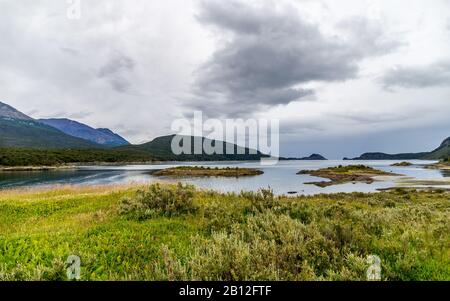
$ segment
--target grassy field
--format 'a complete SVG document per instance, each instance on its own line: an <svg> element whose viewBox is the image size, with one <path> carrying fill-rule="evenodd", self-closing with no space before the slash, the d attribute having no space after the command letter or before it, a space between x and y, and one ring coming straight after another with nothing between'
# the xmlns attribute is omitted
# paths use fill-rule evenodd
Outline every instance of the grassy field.
<svg viewBox="0 0 450 301"><path fill-rule="evenodd" d="M257 193L223 194L196 190L188 186L164 186L155 185L146 187L124 187L117 186L82 188L64 187L46 190L0 191L0 280L66 280L66 259L70 254L81 257L81 280L336 280L366 280L367 256L376 255L381 258L382 280L450 280L450 193L441 191L429 192L410 192L403 190L373 194L360 193L325 195L310 197L275 197L267 189Z"/></svg>

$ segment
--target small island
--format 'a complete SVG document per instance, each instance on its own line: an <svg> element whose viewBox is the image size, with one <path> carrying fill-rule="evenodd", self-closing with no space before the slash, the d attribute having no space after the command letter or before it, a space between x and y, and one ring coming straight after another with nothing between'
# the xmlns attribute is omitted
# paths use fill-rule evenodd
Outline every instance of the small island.
<svg viewBox="0 0 450 301"><path fill-rule="evenodd" d="M323 156L319 154L313 154L308 157L303 157L299 158L295 157L280 157L280 160L293 160L298 161L296 160L307 161L320 161L329 160Z"/></svg>
<svg viewBox="0 0 450 301"><path fill-rule="evenodd" d="M369 184L374 183L374 176L400 176L396 174L379 170L363 165L356 165L344 166L338 165L340 166L327 168L316 170L307 170L299 171L297 174L301 175L302 174L310 175L330 179L330 181L312 182L304 183L318 186L323 188L334 185L343 184L351 182L363 182Z"/></svg>
<svg viewBox="0 0 450 301"><path fill-rule="evenodd" d="M306 160L304 161L311 160L323 161L328 159L323 156L319 154L313 154L308 157L304 157L299 159L300 160Z"/></svg>
<svg viewBox="0 0 450 301"><path fill-rule="evenodd" d="M397 167L405 167L412 166L413 164L409 162L402 162L398 163L395 163L390 166Z"/></svg>
<svg viewBox="0 0 450 301"><path fill-rule="evenodd" d="M257 169L245 168L235 168L229 167L223 168L213 167L191 166L179 166L181 167L176 167L159 170L153 173L154 176L170 176L181 177L185 176L196 177L236 177L255 176L263 174L263 171Z"/></svg>

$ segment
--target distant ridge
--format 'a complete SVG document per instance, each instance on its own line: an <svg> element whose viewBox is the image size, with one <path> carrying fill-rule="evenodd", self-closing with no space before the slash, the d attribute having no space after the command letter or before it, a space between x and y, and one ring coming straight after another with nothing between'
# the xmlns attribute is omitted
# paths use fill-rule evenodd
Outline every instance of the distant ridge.
<svg viewBox="0 0 450 301"><path fill-rule="evenodd" d="M354 158L344 158L344 160L409 160L420 159L429 154L429 153L425 152L421 153L410 153L392 154L388 154L380 152L368 152L370 153L365 153L358 157Z"/></svg>
<svg viewBox="0 0 450 301"><path fill-rule="evenodd" d="M169 161L186 161L215 160L219 161L230 160L240 161L245 160L259 160L267 156L258 151L251 152L250 149L229 143L224 143L223 153L210 155L204 152L200 154L194 154L192 146L191 154L185 154L177 155L172 153L171 146L172 139L177 135L171 135L159 137L147 143L139 145L131 145L122 137L108 129L103 128L95 129L84 124L68 119L47 119L37 120L0 101L0 148L47 149L99 149L107 147L117 151L128 150L135 151L132 158L151 158ZM358 157L352 159L344 158L344 160L411 160L415 159L430 160L446 159L450 157L450 137L443 141L439 147L430 152L393 154L378 152L365 153ZM302 158L280 158L280 160L327 160L317 153L310 156ZM201 138L201 143L206 142L213 145L222 141L210 140L206 138L185 136L190 137L192 145ZM226 154L226 148L234 148L234 154ZM126 161L124 156L129 153L120 153L122 162ZM243 151L240 155L238 150Z"/></svg>
<svg viewBox="0 0 450 301"><path fill-rule="evenodd" d="M0 147L5 148L19 148L46 149L53 148L57 149L70 148L78 148L82 149L91 148L97 148L102 147L95 143L82 139L70 136L54 128L41 123L26 115L12 107L4 103L0 102Z"/></svg>
<svg viewBox="0 0 450 301"><path fill-rule="evenodd" d="M101 129L95 129L85 124L72 120L65 118L53 118L51 119L39 119L39 123L40 122L53 127L71 136L84 139L104 146L111 147L121 146L125 145L129 145L130 143L122 137L108 129L103 128Z"/></svg>
<svg viewBox="0 0 450 301"><path fill-rule="evenodd" d="M11 106L4 103L0 102L0 117L4 118L8 118L20 120L33 120L32 118L17 110Z"/></svg>
<svg viewBox="0 0 450 301"><path fill-rule="evenodd" d="M308 157L297 158L291 157L284 157L279 159L282 160L300 160L307 161L309 160L314 161L312 160L320 161L329 160L323 156L319 154L313 154Z"/></svg>
<svg viewBox="0 0 450 301"><path fill-rule="evenodd" d="M450 157L450 137L445 139L438 148L430 152L412 153L390 154L379 152L365 153L360 156L356 158L350 159L345 157L344 160L415 160L413 159L422 160L437 160L446 158Z"/></svg>
<svg viewBox="0 0 450 301"><path fill-rule="evenodd" d="M424 157L426 159L440 159L449 158L450 156L450 137L449 137L443 141L439 147Z"/></svg>
<svg viewBox="0 0 450 301"><path fill-rule="evenodd" d="M185 154L175 155L171 150L172 139L178 135L169 135L165 136L159 137L147 143L139 145L133 145L116 148L122 150L135 150L145 152L153 156L162 160L191 161L221 161L228 160L226 161L258 160L267 156L258 151L254 154L250 153L250 149L239 146L235 144L227 143L221 141L211 140L203 137L185 136L180 136L191 140L191 154ZM206 141L212 145L217 145L214 143L223 143L223 154L206 154L203 150L201 154L194 154L194 145L195 141L199 141L201 139L202 144ZM234 154L226 154L227 147L232 147L234 150ZM238 154L238 150L239 150L245 154Z"/></svg>

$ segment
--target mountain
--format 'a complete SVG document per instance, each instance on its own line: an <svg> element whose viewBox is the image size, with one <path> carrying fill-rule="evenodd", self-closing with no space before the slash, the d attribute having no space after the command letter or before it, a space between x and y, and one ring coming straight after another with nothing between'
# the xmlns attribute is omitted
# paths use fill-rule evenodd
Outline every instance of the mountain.
<svg viewBox="0 0 450 301"><path fill-rule="evenodd" d="M319 154L312 154L312 155L308 157L301 158L298 160L327 160L326 158Z"/></svg>
<svg viewBox="0 0 450 301"><path fill-rule="evenodd" d="M412 153L391 154L381 153L382 152L365 153L358 157L352 159L344 158L344 160L411 160L418 159L427 160L425 159L432 160L437 160L446 158L450 157L450 137L445 139L438 148L430 152Z"/></svg>
<svg viewBox="0 0 450 301"><path fill-rule="evenodd" d="M68 135L79 138L87 140L95 143L109 147L113 147L131 144L122 137L108 129L95 129L87 125L65 118L59 119L39 119L39 122L55 128Z"/></svg>
<svg viewBox="0 0 450 301"><path fill-rule="evenodd" d="M450 156L450 137L449 137L443 141L439 147L424 157L426 159L440 159L449 158Z"/></svg>
<svg viewBox="0 0 450 301"><path fill-rule="evenodd" d="M328 159L319 154L313 154L308 157L299 158L293 157L280 157L280 160L302 160L306 161L311 160L311 161L313 160L320 161L324 160L328 160Z"/></svg>
<svg viewBox="0 0 450 301"><path fill-rule="evenodd" d="M425 156L429 154L430 153L425 152L421 153L409 153L393 154L389 154L378 152L368 152L370 153L365 153L360 156L356 158L348 159L350 158L344 158L344 160L408 160L421 159Z"/></svg>
<svg viewBox="0 0 450 301"><path fill-rule="evenodd" d="M66 134L52 127L41 123L22 113L10 106L0 102L0 147L5 148L16 147L25 148L53 148L57 149L66 148L78 148L82 149L89 148L98 148L102 146L86 140L73 137Z"/></svg>
<svg viewBox="0 0 450 301"><path fill-rule="evenodd" d="M54 128L32 120L26 120L14 119L0 116L0 147L41 148L54 148L58 149L67 148L99 148L100 145L81 139L70 136L63 133Z"/></svg>
<svg viewBox="0 0 450 301"><path fill-rule="evenodd" d="M5 118L21 120L33 120L32 118L26 115L12 107L4 103L0 102L0 117Z"/></svg>
<svg viewBox="0 0 450 301"><path fill-rule="evenodd" d="M185 136L170 135L159 137L150 142L144 144L138 145L123 146L115 149L122 150L136 150L145 152L161 160L188 161L204 161L247 160L259 160L264 157L268 157L256 150L256 154L250 154L250 149L241 147L234 144L209 139L201 137ZM181 138L190 139L191 143L190 154L185 154L175 155L172 151L171 147L172 141L175 137ZM194 154L194 146L196 142L201 143L205 143L205 141L209 144L215 146L223 142L222 154L215 154L211 155L207 154L202 150L202 154ZM226 154L227 147L234 149L234 154ZM243 154L237 154L238 150L245 153Z"/></svg>

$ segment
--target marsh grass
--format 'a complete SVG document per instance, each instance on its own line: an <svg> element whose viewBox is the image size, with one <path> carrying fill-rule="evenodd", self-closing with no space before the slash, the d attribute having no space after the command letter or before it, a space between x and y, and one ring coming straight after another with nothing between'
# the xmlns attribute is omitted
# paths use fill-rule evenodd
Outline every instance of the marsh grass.
<svg viewBox="0 0 450 301"><path fill-rule="evenodd" d="M81 280L365 280L366 257L373 254L381 258L383 280L450 280L450 193L443 191L414 192L401 189L373 194L355 193L294 197L274 196L270 190L238 194L232 193L224 194L208 191L195 191L191 186L163 185L152 185L147 187L106 187L84 188L63 187L53 190L9 191L0 192L0 280L66 280L66 259L70 254L81 256ZM135 204L124 210L131 203Z"/></svg>

